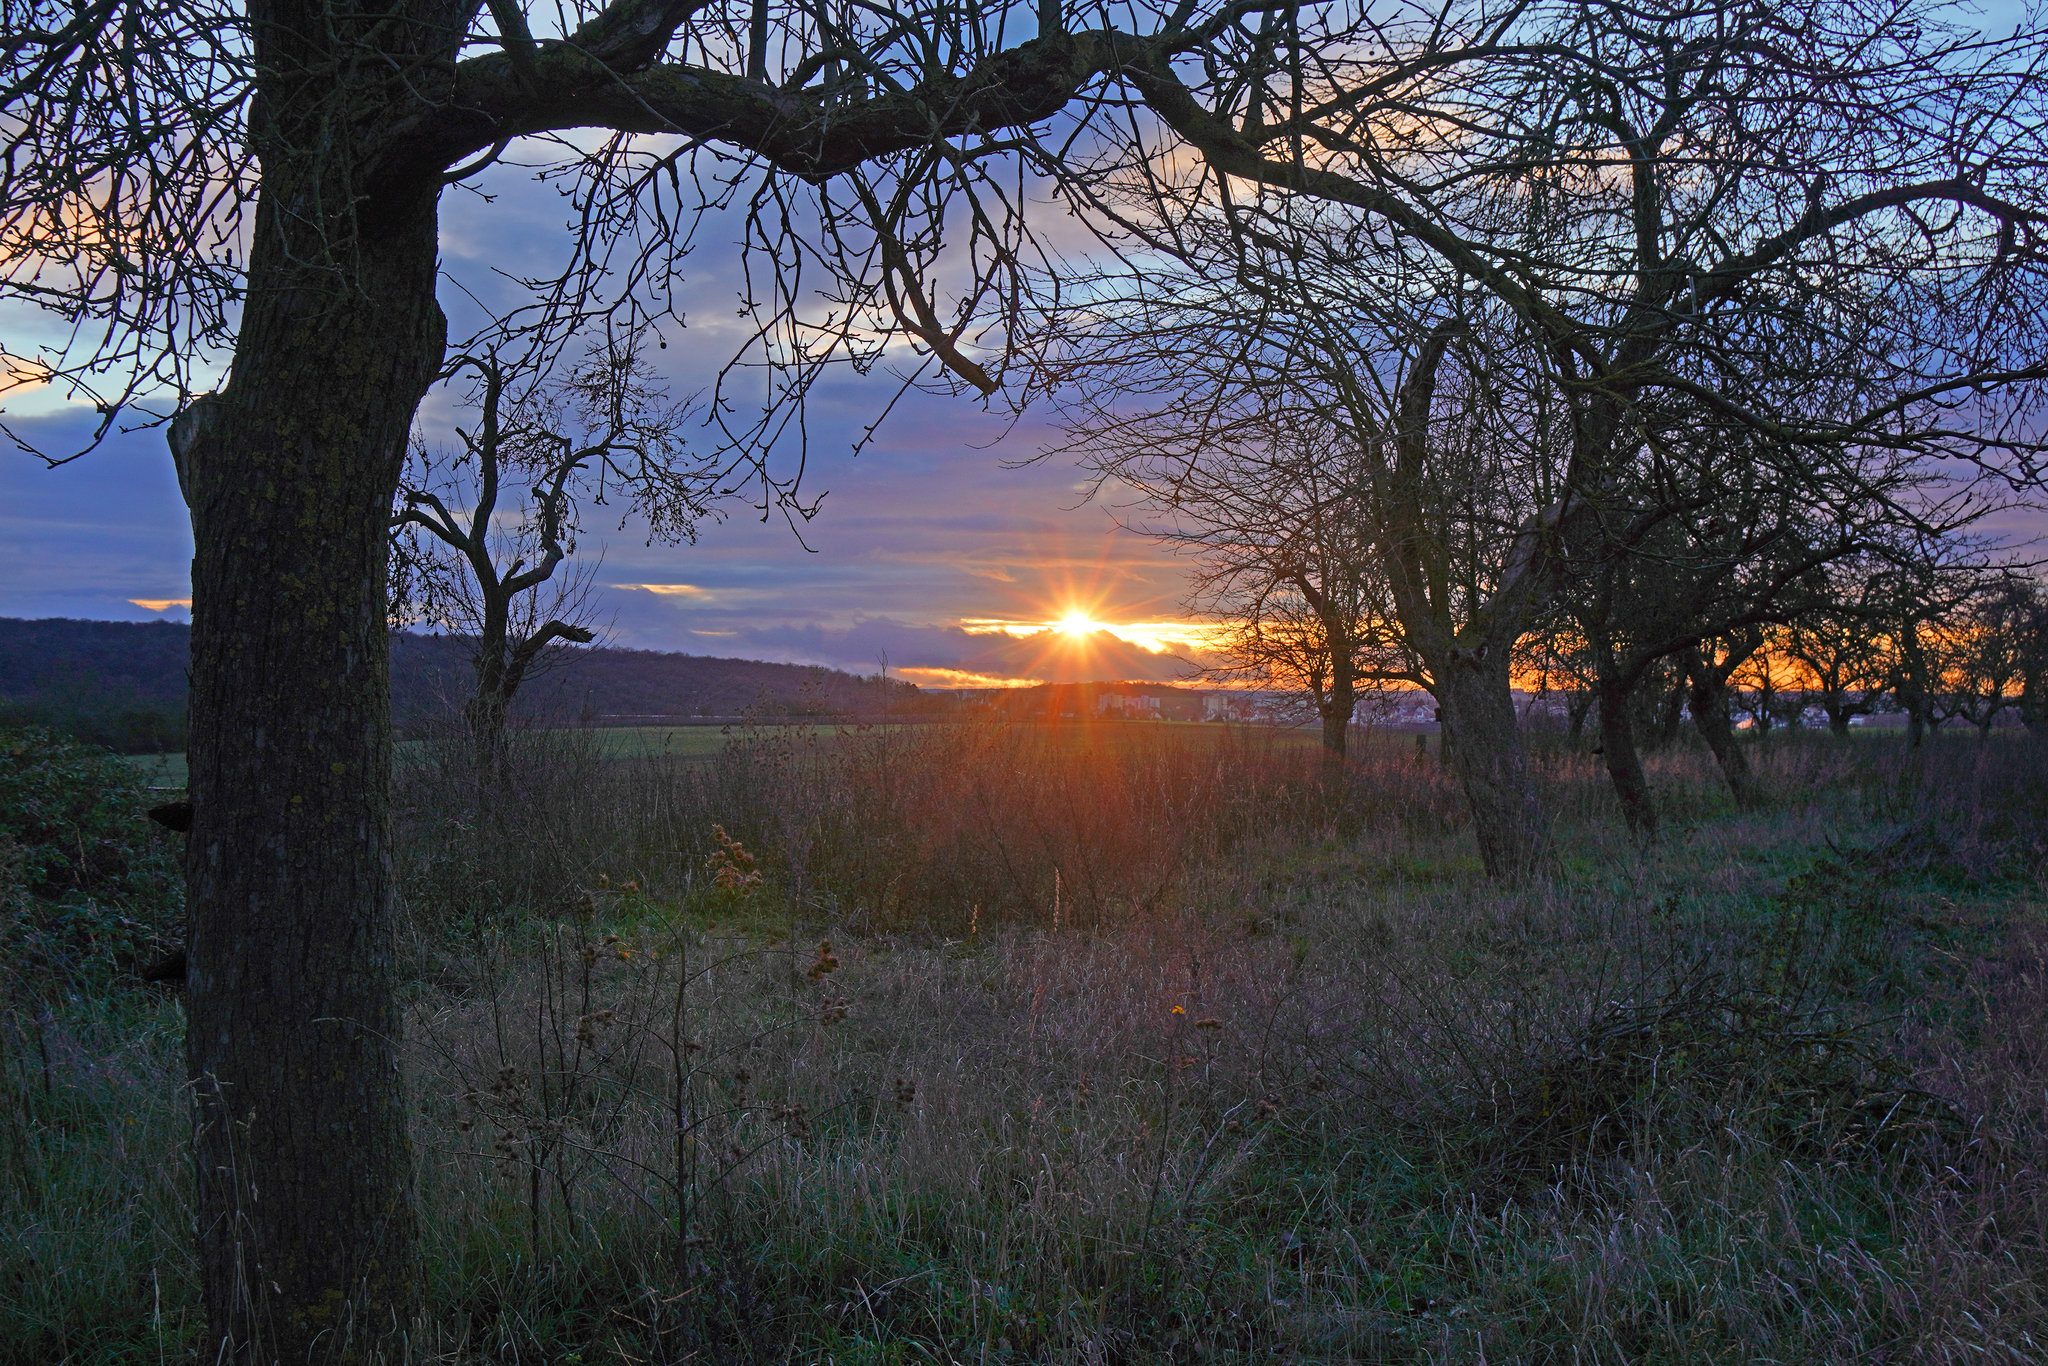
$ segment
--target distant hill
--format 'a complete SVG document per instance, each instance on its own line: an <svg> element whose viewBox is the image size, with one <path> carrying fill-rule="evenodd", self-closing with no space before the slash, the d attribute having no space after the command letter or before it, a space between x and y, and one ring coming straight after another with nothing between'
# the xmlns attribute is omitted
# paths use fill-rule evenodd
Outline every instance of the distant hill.
<svg viewBox="0 0 2048 1366"><path fill-rule="evenodd" d="M928 710L946 704L902 682L865 679L826 668L635 650L560 649L522 693L518 711L531 718L569 724L623 725L743 715L864 715ZM47 724L115 748L140 752L183 748L190 627L177 622L125 623L63 619L24 620L0 618L0 724ZM468 643L461 638L397 634L392 641L393 720L407 730L457 715L470 686Z"/></svg>
<svg viewBox="0 0 2048 1366"><path fill-rule="evenodd" d="M65 619L24 620L0 618L0 698L15 699L42 696L81 686L100 692L121 691L141 701L182 704L186 691L190 628L187 624L166 622L130 623Z"/></svg>
<svg viewBox="0 0 2048 1366"><path fill-rule="evenodd" d="M865 679L829 668L616 648L558 649L522 690L515 710L528 717L568 724L615 725L759 715L850 715L916 710L933 701L905 682ZM393 712L398 724L408 726L455 714L472 686L468 642L464 638L402 634L393 637Z"/></svg>
<svg viewBox="0 0 2048 1366"><path fill-rule="evenodd" d="M126 623L64 619L23 620L0 618L0 725L46 725L128 753L183 749L185 742L185 708L190 626L170 622Z"/></svg>

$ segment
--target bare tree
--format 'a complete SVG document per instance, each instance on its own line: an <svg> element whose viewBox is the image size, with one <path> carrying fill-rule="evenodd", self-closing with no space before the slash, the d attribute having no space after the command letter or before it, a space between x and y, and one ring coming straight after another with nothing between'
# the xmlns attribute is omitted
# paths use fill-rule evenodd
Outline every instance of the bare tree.
<svg viewBox="0 0 2048 1366"><path fill-rule="evenodd" d="M1732 675L1731 679L1754 733L1762 737L1775 728L1796 724L1805 707L1805 694L1800 688L1800 672L1784 650L1785 628L1775 627L1766 633L1763 644L1749 654Z"/></svg>
<svg viewBox="0 0 2048 1366"><path fill-rule="evenodd" d="M406 1332L417 1290L410 1152L399 1070L388 807L387 531L417 405L445 364L447 322L437 301L439 200L518 144L569 187L568 266L496 323L543 356L604 309L667 316L690 220L700 204L750 198L768 268L760 301L770 344L789 340L787 300L811 297L783 248L820 239L817 184L871 163L934 195L945 212L1020 154L1009 133L1054 118L1080 91L1170 30L1176 51L1202 40L1160 14L1127 50L1115 34L1069 33L1060 11L916 4L826 25L810 4L633 0L532 12L518 4L421 0L367 9L318 0L160 5L128 0L15 0L0 51L0 266L7 306L49 309L57 340L7 373L73 387L107 415L177 412L168 432L194 529L188 1061L194 1081L199 1275L215 1340L245 1360L365 1357ZM779 401L737 433L759 446L776 436ZM861 316L851 330L879 346L901 330Z"/></svg>
<svg viewBox="0 0 2048 1366"><path fill-rule="evenodd" d="M1572 566L1562 597L1590 645L1599 697L1603 755L1630 825L1645 836L1656 829L1656 812L1640 761L1632 696L1667 662L1684 656L1692 687L1710 709L1733 668L1757 668L1762 641L1750 629L1795 623L1829 601L1829 567L1884 548L1900 522L1936 539L1957 534L1993 505L1934 476L1912 457L1878 448L1779 450L1748 427L1668 422L1646 428L1642 457L1596 500L1601 536ZM1741 801L1747 777L1722 756L1723 769ZM1779 633L1780 645L1796 641L1796 633ZM1676 706L1667 706L1667 719L1675 730Z"/></svg>
<svg viewBox="0 0 2048 1366"><path fill-rule="evenodd" d="M1804 669L1803 689L1824 710L1832 733L1846 738L1855 717L1877 713L1885 698L1889 672L1884 655L1881 618L1866 596L1874 581L1864 566L1850 566L1846 572L1832 575L1826 604L1796 619L1785 640L1786 653Z"/></svg>
<svg viewBox="0 0 2048 1366"><path fill-rule="evenodd" d="M2005 112L2040 97L2038 35L2003 48L1930 19L1839 4L1643 7L1588 0L1527 13L1489 45L1468 45L1405 77L1398 120L1341 104L1314 51L1280 27L1259 32L1256 50L1272 77L1248 83L1234 121L1154 98L1161 117L1204 153L1213 188L1158 160L1131 163L1125 193L1151 216L1148 243L1186 271L1136 284L1122 319L1094 291L1059 374L1106 363L1104 386L1154 395L1182 376L1181 426L1220 410L1193 391L1219 381L1269 395L1279 375L1310 386L1367 449L1414 449L1411 472L1439 459L1444 376L1503 390L1504 338L1525 353L1520 445L1535 453L1523 516L1498 528L1482 605L1449 636L1431 602L1427 525L1443 514L1393 462L1379 501L1409 526L1381 537L1401 623L1435 679L1447 726L1457 735L1489 868L1526 867L1541 847L1541 824L1514 736L1503 656L1581 566L1621 565L1667 512L1652 498L1670 408L1682 403L1707 430L1748 434L1702 447L1731 462L1767 452L1784 488L1854 481L1865 452L1952 456L2026 482L2038 474L2041 323L2043 209L2040 130L2007 122ZM1136 348L1161 362L1145 376L1124 347L1205 287L1243 300L1244 326L1205 349L1201 321L1174 345ZM2007 129L1994 143L1949 118L1964 107ZM1618 786L1630 783L1631 746L1606 744ZM1715 479L1737 488L1742 467L1723 464ZM1488 322L1474 290L1502 309Z"/></svg>
<svg viewBox="0 0 2048 1366"><path fill-rule="evenodd" d="M1735 733L1731 715L1731 680L1764 647L1767 627L1752 623L1719 636L1700 640L1684 651L1683 659L1688 687L1687 701L1696 730L1709 747L1738 807L1755 807L1760 797L1749 761Z"/></svg>
<svg viewBox="0 0 2048 1366"><path fill-rule="evenodd" d="M1908 537L1891 547L1872 575L1865 597L1877 617L1885 689L1906 718L1909 749L1918 749L1928 733L1953 717L1956 672L1968 666L1958 658L1964 644L1957 622L1996 571L1989 547L1977 541Z"/></svg>
<svg viewBox="0 0 2048 1366"><path fill-rule="evenodd" d="M464 708L481 773L496 772L502 761L505 729L514 697L556 642L588 643L595 637L586 613L588 575L556 576L576 549L585 507L615 503L623 516L638 515L654 539L671 544L694 540L698 524L754 472L748 463L692 451L683 437L688 411L674 402L630 340L600 346L557 382L523 373L489 354L456 358L450 378L474 375L475 421L456 432L462 450L450 460L437 459L421 442L414 449L391 521L398 540L393 559L394 605L404 614L472 637L475 688Z"/></svg>
<svg viewBox="0 0 2048 1366"><path fill-rule="evenodd" d="M2028 635L2039 608L2029 591L2031 584L2013 575L1985 576L1975 582L1961 602L1929 624L1921 646L1934 658L1930 671L1938 681L1932 711L1939 721L1960 720L1976 728L1980 741L1987 741L2000 715L2019 706L2030 681L2033 647Z"/></svg>
<svg viewBox="0 0 2048 1366"><path fill-rule="evenodd" d="M1055 3L824 8L788 0L621 0L545 13L508 0L420 0L368 11L318 0L153 5L131 0L14 0L0 52L0 272L8 305L48 309L58 340L7 372L74 387L114 422L136 399L165 419L194 530L188 1059L195 1086L201 1279L213 1329L245 1357L355 1353L407 1323L416 1285L388 884L387 526L418 401L445 365L447 323L437 300L439 199L518 146L569 191L566 265L489 325L545 358L602 314L674 320L682 251L701 207L735 207L744 224L754 358L775 386L764 401L719 384L709 407L722 439L754 450L803 438L795 407L827 363L875 364L906 342L946 385L1023 393L1052 373L1025 322L1062 304L1060 257L1032 234L1036 176L1117 246L1171 250L1175 228L1124 187L1150 183L1208 214L1237 182L1383 226L1493 298L1540 342L1572 409L1573 489L1598 485L1648 387L1700 383L1678 359L1707 345L1766 374L1770 350L1745 320L1822 320L1852 281L1892 324L1868 400L1817 422L1827 439L1874 428L2032 477L2023 418L2002 394L2042 366L2039 34L1992 44L1957 39L1912 6L1869 17L1841 0L1644 10L1587 0L1382 12L1349 3L1251 8L1212 0L1088 11ZM1469 637L1432 669L1474 782L1516 817L1487 836L1490 866L1522 867L1540 844L1500 663ZM1576 504L1567 496L1516 531L1534 600ZM1564 237L1487 233L1503 196L1521 223L1576 223ZM1782 417L1738 387L1715 398L1767 425Z"/></svg>
<svg viewBox="0 0 2048 1366"><path fill-rule="evenodd" d="M2012 579L2009 589L2013 601L2004 620L2018 638L2016 651L2021 673L2019 692L2014 704L2029 733L2040 734L2048 727L2048 594L2039 578L2030 574Z"/></svg>
<svg viewBox="0 0 2048 1366"><path fill-rule="evenodd" d="M1131 461L1116 466L1127 487L1137 493L1146 516L1125 525L1194 556L1188 607L1218 624L1209 642L1229 663L1207 671L1211 677L1280 688L1301 694L1319 725L1326 757L1341 764L1355 712L1363 698L1392 684L1428 686L1420 665L1401 643L1358 493L1337 437L1312 414L1298 414L1289 425L1245 432L1245 444L1195 468L1146 469ZM1145 482L1162 473L1167 482Z"/></svg>
<svg viewBox="0 0 2048 1366"><path fill-rule="evenodd" d="M1370 224L1276 224L1296 231L1283 243L1247 243L1228 217L1192 220L1179 239L1184 265L1094 286L1092 309L1069 342L1065 417L1088 458L1102 475L1152 490L1160 502L1203 482L1264 430L1293 427L1328 431L1331 480L1363 523L1354 535L1376 555L1402 648L1412 654L1437 701L1488 869L1511 877L1539 863L1546 838L1543 817L1519 741L1510 681L1514 650L1550 591L1541 509L1560 496L1561 408L1535 371L1526 331L1508 309L1483 296L1469 297L1430 258L1383 239Z"/></svg>

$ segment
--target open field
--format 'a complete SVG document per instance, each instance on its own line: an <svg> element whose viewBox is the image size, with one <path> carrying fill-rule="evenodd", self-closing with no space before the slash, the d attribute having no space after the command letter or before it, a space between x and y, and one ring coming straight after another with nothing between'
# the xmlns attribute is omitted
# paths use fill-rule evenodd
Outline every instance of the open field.
<svg viewBox="0 0 2048 1366"><path fill-rule="evenodd" d="M609 758L658 758L707 760L721 752L735 732L748 733L750 728L737 726L694 726L690 727L604 727L582 732L591 736L598 753ZM1087 748L1118 742L1118 736L1130 737L1136 734L1123 728L1133 726L1212 740L1247 727L1193 722L1114 722L1069 724L1046 727L1066 744ZM183 789L188 777L183 753L123 755L153 788ZM869 733L906 729L886 724L863 726L780 724L751 728L754 732L812 739L854 732ZM396 745L397 763L415 762L425 753L425 742L403 740ZM1314 744L1316 736L1306 728L1274 730L1288 744Z"/></svg>
<svg viewBox="0 0 2048 1366"><path fill-rule="evenodd" d="M684 760L707 759L721 750L727 742L726 728L708 727L630 727L593 729L589 733L602 756L614 758L664 757ZM181 752L172 754L123 756L152 787L183 788L187 780L186 758ZM422 741L400 741L395 747L396 763L420 762L428 747ZM830 731L830 727L799 727L804 731Z"/></svg>
<svg viewBox="0 0 2048 1366"><path fill-rule="evenodd" d="M2048 922L2042 911L2048 757L2034 741L1943 738L1915 757L1890 737L1788 736L1754 747L1767 807L1734 811L1705 755L1681 746L1651 757L1666 839L1632 845L1592 760L1557 748L1536 752L1559 845L1553 872L1521 888L1483 880L1453 783L1404 736L1383 737L1333 783L1309 747L1271 731L1140 725L746 731L712 754L622 747L605 731L524 736L504 788L480 804L457 745L417 749L401 774L399 863L409 926L407 1063L430 1283L416 1359L452 1362L2033 1362L2048 1352ZM25 1118L0 1147L0 1360L180 1361L196 1339L176 1001L80 950L62 980L11 978L2 1104ZM104 896L143 922L147 865Z"/></svg>

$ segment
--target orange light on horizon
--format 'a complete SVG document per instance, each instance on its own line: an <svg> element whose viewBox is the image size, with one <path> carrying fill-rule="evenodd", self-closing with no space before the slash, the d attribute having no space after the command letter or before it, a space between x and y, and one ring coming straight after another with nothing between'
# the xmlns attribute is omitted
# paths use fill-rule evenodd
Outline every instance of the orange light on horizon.
<svg viewBox="0 0 2048 1366"><path fill-rule="evenodd" d="M1017 638L1050 635L1061 637L1061 643L1082 647L1093 637L1104 634L1156 654L1208 649L1223 628L1214 623L1179 621L1116 622L1101 620L1080 609L1073 609L1054 619L962 618L956 624L970 634L1002 634Z"/></svg>

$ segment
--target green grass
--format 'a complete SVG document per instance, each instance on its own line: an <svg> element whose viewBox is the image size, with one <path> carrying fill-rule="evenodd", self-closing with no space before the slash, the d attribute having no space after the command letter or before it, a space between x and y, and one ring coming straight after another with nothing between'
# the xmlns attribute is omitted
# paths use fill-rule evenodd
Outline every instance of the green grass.
<svg viewBox="0 0 2048 1366"><path fill-rule="evenodd" d="M1565 754L1542 760L1564 871L1520 890L1485 883L1443 777L1399 738L1370 752L1341 796L1316 782L1313 752L1216 727L1114 726L747 732L708 758L658 748L534 750L518 826L464 854L446 831L481 832L427 762L403 773L405 898L417 925L406 1050L427 1237L421 1361L1021 1362L2035 1362L2048 1332L2048 975L2040 842L2048 758L2027 745L1941 745L1913 762L1882 742L1776 741L1756 752L1769 807L1735 812L1700 754L1670 751L1649 765L1669 830L1651 850L1628 841L1592 762ZM12 1097L24 1107L0 1220L0 1359L45 1361L177 1360L196 1332L182 1209L175 1007L120 993L57 1006L11 1045ZM687 973L687 1134L676 1133L668 1057L680 973ZM516 914L482 915L435 901L487 873ZM718 876L712 821L740 839L760 880ZM677 1240L677 1137L688 1141L689 1240Z"/></svg>
<svg viewBox="0 0 2048 1366"><path fill-rule="evenodd" d="M839 736L854 728L866 734L913 730L918 727L882 724L855 728L794 723L758 726L610 727L560 733L590 736L599 754L607 758L710 759L725 748L735 734L770 734L789 739L819 739ZM1232 733L1249 731L1273 736L1275 743L1292 746L1319 743L1310 731L1188 722L1117 722L1050 725L1043 728L1063 746L1085 750L1130 743L1147 731L1199 742L1212 742ZM183 789L188 779L184 753L120 756L139 771L152 788ZM400 741L396 747L397 762L417 761L425 748L421 741ZM1373 737L1369 743L1413 746L1405 737Z"/></svg>
<svg viewBox="0 0 2048 1366"><path fill-rule="evenodd" d="M161 755L127 755L119 757L139 774L147 786L158 789L182 790L186 787L188 774L186 756L181 752Z"/></svg>

